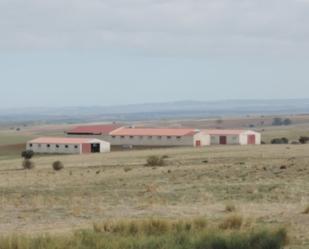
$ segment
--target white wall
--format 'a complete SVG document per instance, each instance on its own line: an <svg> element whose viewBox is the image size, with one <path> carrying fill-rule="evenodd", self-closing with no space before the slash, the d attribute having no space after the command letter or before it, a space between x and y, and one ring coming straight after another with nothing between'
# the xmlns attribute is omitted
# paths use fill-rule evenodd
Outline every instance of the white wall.
<svg viewBox="0 0 309 249"><path fill-rule="evenodd" d="M223 135L221 136L226 136L227 138L227 144L234 145L240 144L240 136L238 135ZM220 136L222 135L211 135L210 138L210 144L213 145L219 145L220 143Z"/></svg>
<svg viewBox="0 0 309 249"><path fill-rule="evenodd" d="M199 140L201 141L201 146L206 146L210 145L210 136L207 134L201 132L194 135L193 147L194 146L195 148L196 144L196 141Z"/></svg>
<svg viewBox="0 0 309 249"><path fill-rule="evenodd" d="M254 144L259 145L261 144L261 134L257 132L251 131L246 131L242 136L242 143L240 143L245 145L248 144L248 135L255 135L255 141L256 143Z"/></svg>
<svg viewBox="0 0 309 249"><path fill-rule="evenodd" d="M166 136L131 136L133 137L127 136L115 136L111 138L111 144L114 145L123 145L144 146L193 146L194 140L193 141L193 136L183 136L179 138L175 136L170 136L170 139Z"/></svg>
<svg viewBox="0 0 309 249"><path fill-rule="evenodd" d="M111 148L110 150L111 147L109 142L101 141L100 144L100 152L102 153L106 152L110 152Z"/></svg>
<svg viewBox="0 0 309 249"><path fill-rule="evenodd" d="M47 144L38 144L32 143L32 146L31 148L30 145L31 143L27 143L27 150L31 150L35 152L36 153L56 154L81 154L81 145L79 144L71 144L67 145L68 147L67 149L65 145L66 144L59 144L59 148L56 147L56 144L50 144L50 147L47 146ZM74 147L77 146L77 148Z"/></svg>

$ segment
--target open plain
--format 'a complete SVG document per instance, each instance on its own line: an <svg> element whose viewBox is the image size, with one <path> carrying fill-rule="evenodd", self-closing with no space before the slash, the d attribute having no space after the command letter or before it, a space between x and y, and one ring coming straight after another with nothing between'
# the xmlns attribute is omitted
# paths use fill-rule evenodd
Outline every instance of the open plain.
<svg viewBox="0 0 309 249"><path fill-rule="evenodd" d="M115 152L99 155L34 157L35 170L21 170L21 158L1 159L0 164L0 230L1 234L24 233L29 234L69 232L76 229L92 227L95 222L118 219L156 217L161 218L185 218L204 217L211 223L216 223L228 215L227 206L234 205L233 213L240 215L249 223L258 225L283 226L288 229L291 241L290 248L297 249L309 248L309 216L303 212L309 203L309 145L263 145L261 146L219 146L197 149L189 148L161 149ZM167 155L166 165L162 167L146 167L145 162L149 155ZM65 166L64 170L57 172L53 171L51 165L55 160L61 160Z"/></svg>

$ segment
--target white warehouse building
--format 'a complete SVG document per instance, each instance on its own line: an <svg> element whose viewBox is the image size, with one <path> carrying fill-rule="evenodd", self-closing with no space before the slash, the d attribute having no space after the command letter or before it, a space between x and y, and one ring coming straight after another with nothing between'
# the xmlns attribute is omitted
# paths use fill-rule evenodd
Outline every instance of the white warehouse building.
<svg viewBox="0 0 309 249"><path fill-rule="evenodd" d="M257 132L249 130L227 130L221 129L223 130L218 129L220 130L205 130L205 133L209 135L210 137L210 145L257 145L261 144L261 134Z"/></svg>
<svg viewBox="0 0 309 249"><path fill-rule="evenodd" d="M97 153L110 152L110 143L98 139L88 138L74 138L60 137L62 138L56 137L41 137L30 141L26 144L27 150L31 150L35 153L50 154L82 154Z"/></svg>
<svg viewBox="0 0 309 249"><path fill-rule="evenodd" d="M145 146L162 147L183 146L198 147L205 146L210 144L210 137L202 131L194 129L167 128L131 128L123 127L110 132L110 141L112 145L129 146Z"/></svg>

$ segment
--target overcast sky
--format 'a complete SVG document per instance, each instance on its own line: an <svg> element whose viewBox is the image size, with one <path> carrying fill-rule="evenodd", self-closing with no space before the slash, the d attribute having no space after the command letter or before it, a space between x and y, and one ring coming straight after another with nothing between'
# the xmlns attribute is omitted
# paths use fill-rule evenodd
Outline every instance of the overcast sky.
<svg viewBox="0 0 309 249"><path fill-rule="evenodd" d="M0 0L0 108L32 106L46 106L107 105L181 100L198 100L280 98L309 98L309 0Z"/></svg>

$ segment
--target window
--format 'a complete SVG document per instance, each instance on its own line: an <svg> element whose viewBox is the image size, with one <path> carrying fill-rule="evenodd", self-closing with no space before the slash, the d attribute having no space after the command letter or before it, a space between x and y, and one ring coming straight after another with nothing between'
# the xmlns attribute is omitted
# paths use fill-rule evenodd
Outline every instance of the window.
<svg viewBox="0 0 309 249"><path fill-rule="evenodd" d="M143 138L143 136L138 137L142 140Z"/></svg>
<svg viewBox="0 0 309 249"><path fill-rule="evenodd" d="M167 136L167 139L171 139L171 136Z"/></svg>
<svg viewBox="0 0 309 249"><path fill-rule="evenodd" d="M125 137L126 136L121 136L121 139L124 139Z"/></svg>
<svg viewBox="0 0 309 249"><path fill-rule="evenodd" d="M56 144L56 148L59 148L59 146L60 145Z"/></svg>
<svg viewBox="0 0 309 249"><path fill-rule="evenodd" d="M130 139L133 139L135 137L131 136L130 135Z"/></svg>
<svg viewBox="0 0 309 249"><path fill-rule="evenodd" d="M33 144L29 144L30 147L33 147Z"/></svg>
<svg viewBox="0 0 309 249"><path fill-rule="evenodd" d="M74 148L77 149L78 149L78 145L75 145Z"/></svg>
<svg viewBox="0 0 309 249"><path fill-rule="evenodd" d="M50 144L47 144L47 148L50 148Z"/></svg>
<svg viewBox="0 0 309 249"><path fill-rule="evenodd" d="M181 137L179 136L175 137L178 139L176 140L181 140Z"/></svg>
<svg viewBox="0 0 309 249"><path fill-rule="evenodd" d="M162 136L160 136L156 137L160 140L162 139Z"/></svg>
<svg viewBox="0 0 309 249"><path fill-rule="evenodd" d="M115 137L117 136L112 136L113 139L117 138Z"/></svg>
<svg viewBox="0 0 309 249"><path fill-rule="evenodd" d="M41 144L38 144L38 147L41 148Z"/></svg>
<svg viewBox="0 0 309 249"><path fill-rule="evenodd" d="M65 148L69 148L69 146L67 145L65 145Z"/></svg>
<svg viewBox="0 0 309 249"><path fill-rule="evenodd" d="M148 139L152 139L152 136L148 136Z"/></svg>

